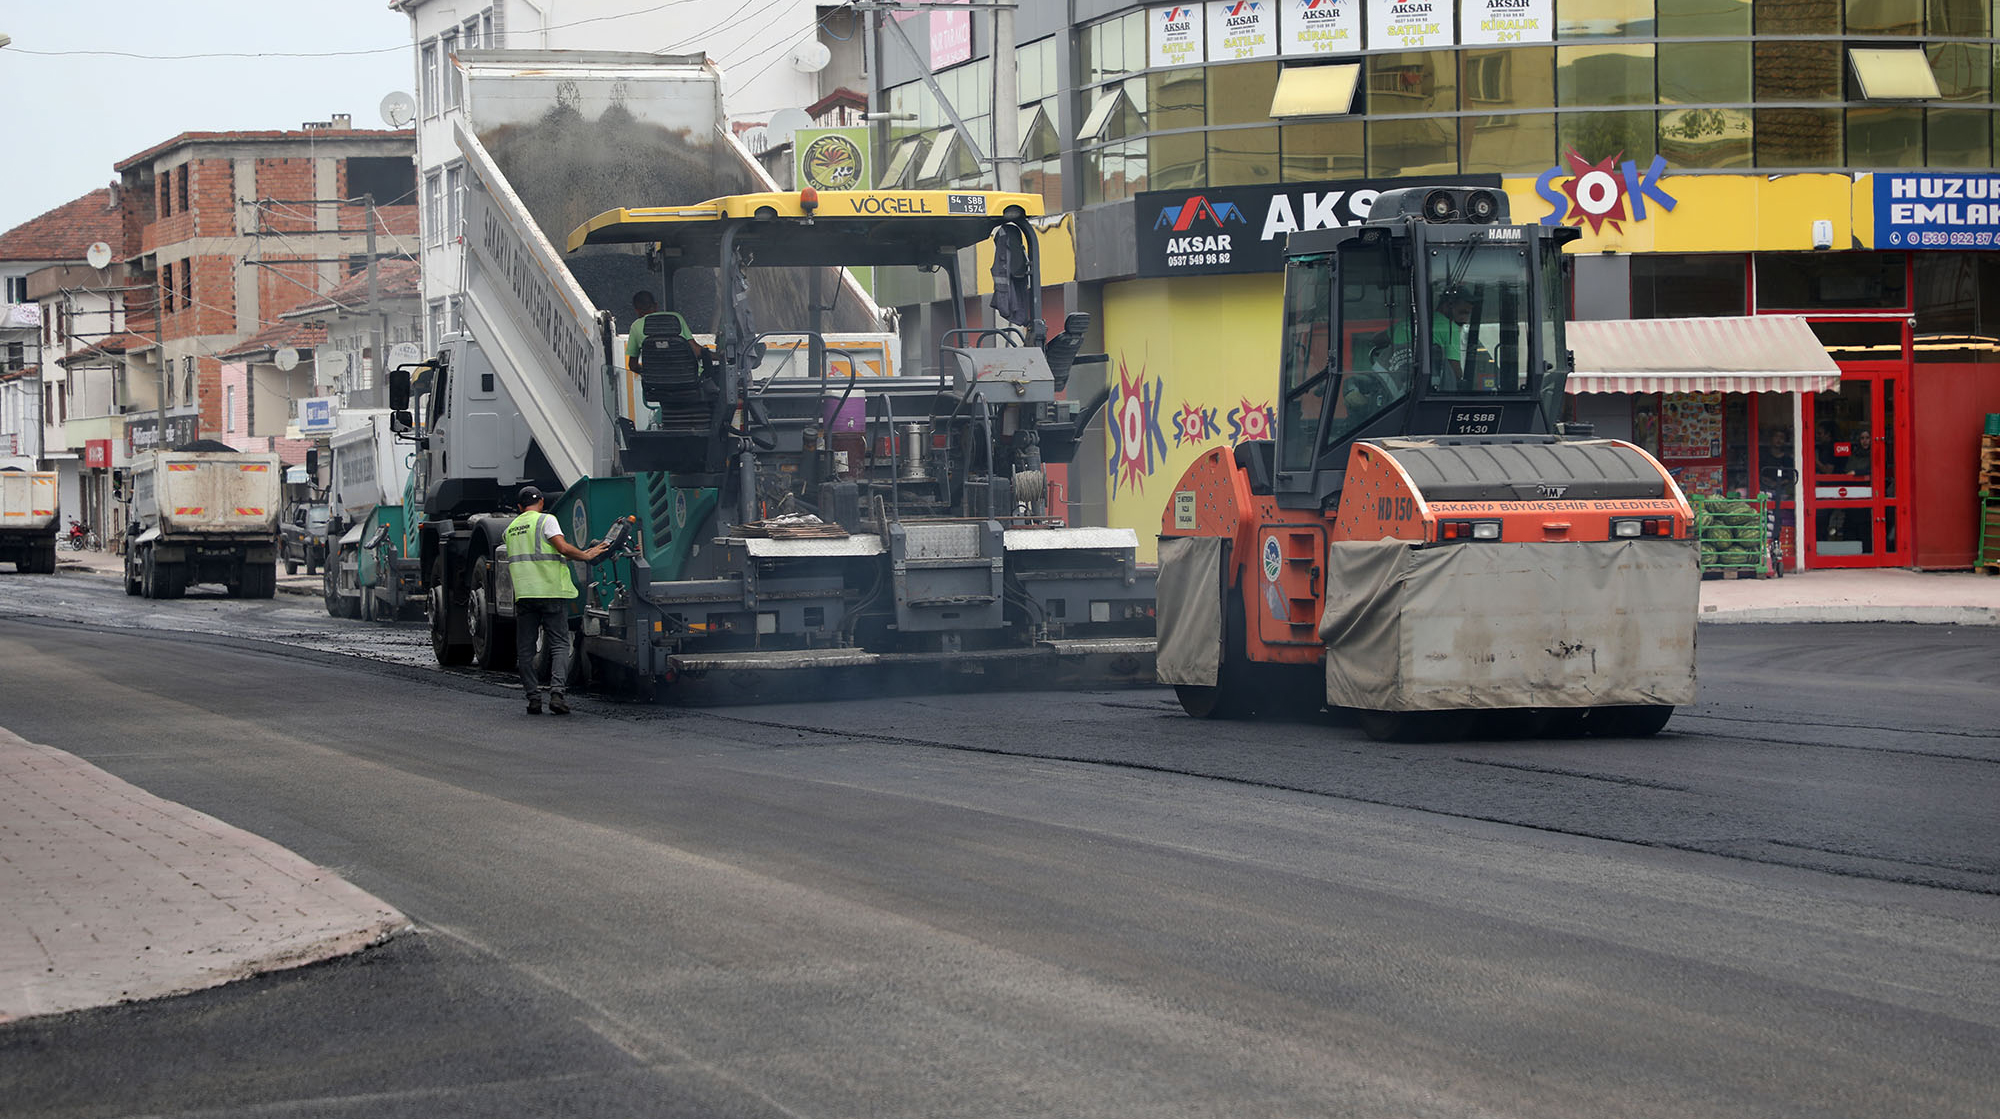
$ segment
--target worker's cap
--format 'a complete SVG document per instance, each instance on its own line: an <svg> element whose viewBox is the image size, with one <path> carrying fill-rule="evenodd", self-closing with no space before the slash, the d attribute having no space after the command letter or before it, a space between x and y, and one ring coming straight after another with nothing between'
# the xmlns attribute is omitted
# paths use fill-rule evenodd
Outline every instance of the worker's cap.
<svg viewBox="0 0 2000 1119"><path fill-rule="evenodd" d="M524 506L541 501L544 495L538 487L531 485L523 487L518 494L518 503Z"/></svg>

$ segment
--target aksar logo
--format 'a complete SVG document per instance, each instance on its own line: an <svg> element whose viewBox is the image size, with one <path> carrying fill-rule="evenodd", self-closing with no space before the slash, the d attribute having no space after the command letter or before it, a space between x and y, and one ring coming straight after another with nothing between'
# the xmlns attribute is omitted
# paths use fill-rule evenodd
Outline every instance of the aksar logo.
<svg viewBox="0 0 2000 1119"><path fill-rule="evenodd" d="M1171 229L1176 232L1186 232L1199 220L1212 224L1219 229L1231 222L1248 225L1246 217L1235 203L1226 201L1213 203L1204 195L1195 195L1178 205L1163 207L1155 223L1154 229Z"/></svg>

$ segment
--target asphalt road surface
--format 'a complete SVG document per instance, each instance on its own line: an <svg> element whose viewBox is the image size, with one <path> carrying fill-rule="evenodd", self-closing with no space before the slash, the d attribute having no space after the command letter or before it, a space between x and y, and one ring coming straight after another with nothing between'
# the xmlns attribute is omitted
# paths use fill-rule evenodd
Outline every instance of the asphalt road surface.
<svg viewBox="0 0 2000 1119"><path fill-rule="evenodd" d="M2000 1065L2000 631L1907 626L1730 626L1701 632L1703 698L1656 739L1379 745L1334 720L1220 725L1185 719L1165 690L955 694L690 711L581 698L572 717L529 719L502 677L440 672L424 662L421 628L330 621L311 600L138 602L86 578L0 579L0 724L327 864L412 917L421 931L355 957L177 998L0 1026L0 1115L1379 1116L1995 1116Z"/></svg>

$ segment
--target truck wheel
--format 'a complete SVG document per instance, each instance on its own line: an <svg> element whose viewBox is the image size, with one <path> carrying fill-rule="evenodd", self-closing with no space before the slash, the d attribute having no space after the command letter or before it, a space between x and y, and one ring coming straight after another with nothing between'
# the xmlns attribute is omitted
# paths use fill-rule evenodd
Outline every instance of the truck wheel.
<svg viewBox="0 0 2000 1119"><path fill-rule="evenodd" d="M470 662L471 650L467 645L452 642L453 612L460 607L449 592L448 572L444 558L440 556L433 565L431 585L427 593L427 609L432 647L438 663L444 667L460 666Z"/></svg>
<svg viewBox="0 0 2000 1119"><path fill-rule="evenodd" d="M275 597L277 577L275 564L268 566L259 564L245 566L242 572L242 588L243 598L270 599Z"/></svg>
<svg viewBox="0 0 2000 1119"><path fill-rule="evenodd" d="M187 565L183 563L162 563L157 565L155 589L158 596L163 599L178 599L184 597L188 584L188 572Z"/></svg>
<svg viewBox="0 0 2000 1119"><path fill-rule="evenodd" d="M140 559L140 581L142 597L148 600L157 599L157 566L153 551L149 548Z"/></svg>
<svg viewBox="0 0 2000 1119"><path fill-rule="evenodd" d="M1175 685L1176 695L1184 711L1192 717L1203 719L1249 719L1256 715L1255 692L1246 650L1247 623L1242 596L1238 591L1230 590L1224 612L1224 642L1216 685Z"/></svg>
<svg viewBox="0 0 2000 1119"><path fill-rule="evenodd" d="M1617 737L1644 738L1657 734L1671 718L1674 711L1674 705L1631 705L1627 706L1610 706L1591 709L1586 725L1592 734L1599 737Z"/></svg>
<svg viewBox="0 0 2000 1119"><path fill-rule="evenodd" d="M141 592L141 581L135 558L129 551L125 558L123 577L125 592L128 596L138 596Z"/></svg>
<svg viewBox="0 0 2000 1119"><path fill-rule="evenodd" d="M57 568L56 545L51 541L34 552L34 571L43 574L54 574Z"/></svg>
<svg viewBox="0 0 2000 1119"><path fill-rule="evenodd" d="M514 667L515 653L512 643L512 626L503 623L490 599L486 581L491 568L490 560L483 556L474 561L471 571L471 584L467 593L467 620L472 639L474 664L483 669L502 671Z"/></svg>

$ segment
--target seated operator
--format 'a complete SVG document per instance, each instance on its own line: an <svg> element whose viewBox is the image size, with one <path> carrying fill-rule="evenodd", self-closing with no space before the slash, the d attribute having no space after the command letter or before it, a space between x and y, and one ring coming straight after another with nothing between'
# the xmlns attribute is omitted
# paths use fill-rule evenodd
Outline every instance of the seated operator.
<svg viewBox="0 0 2000 1119"><path fill-rule="evenodd" d="M1432 389L1446 391L1463 391L1467 389L1461 364L1466 347L1467 327L1473 311L1471 294L1459 287L1451 286L1439 289L1433 302L1430 336L1430 343L1433 349ZM1392 345L1406 345L1410 342L1411 324L1406 320L1397 323L1392 331Z"/></svg>
<svg viewBox="0 0 2000 1119"><path fill-rule="evenodd" d="M676 312L659 312L656 298L651 291L642 289L634 294L632 302L635 317L629 330L626 346L627 368L633 372L638 372L640 350L649 329L665 332L673 331L685 338L693 337L684 318Z"/></svg>

